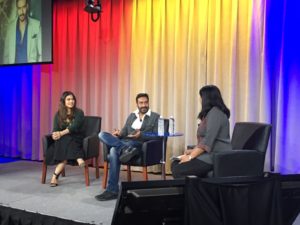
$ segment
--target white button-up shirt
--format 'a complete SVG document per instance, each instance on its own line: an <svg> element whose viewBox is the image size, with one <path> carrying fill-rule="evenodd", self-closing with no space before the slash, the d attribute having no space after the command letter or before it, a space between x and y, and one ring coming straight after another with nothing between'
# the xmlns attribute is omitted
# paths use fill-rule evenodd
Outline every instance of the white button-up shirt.
<svg viewBox="0 0 300 225"><path fill-rule="evenodd" d="M146 114L145 113L141 119L139 115L139 111L138 109L133 112L136 115L137 119L132 123L131 127L136 130L139 129L141 129L142 125L145 115L148 115L150 118L151 112L151 110L149 109Z"/></svg>

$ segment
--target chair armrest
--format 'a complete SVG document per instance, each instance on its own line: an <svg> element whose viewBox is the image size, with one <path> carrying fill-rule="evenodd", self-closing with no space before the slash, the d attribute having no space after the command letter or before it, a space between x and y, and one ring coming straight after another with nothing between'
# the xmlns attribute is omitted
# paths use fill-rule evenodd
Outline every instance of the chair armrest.
<svg viewBox="0 0 300 225"><path fill-rule="evenodd" d="M83 149L85 154L85 158L87 159L95 157L99 155L99 140L97 134L93 134L93 135L88 136L83 139Z"/></svg>
<svg viewBox="0 0 300 225"><path fill-rule="evenodd" d="M159 163L162 158L163 139L163 138L155 140L150 140L143 143L142 150L143 155L142 156L142 162L147 163L147 165L154 165ZM166 152L166 149L165 150Z"/></svg>
<svg viewBox="0 0 300 225"><path fill-rule="evenodd" d="M231 150L233 151L222 152L214 154L213 162L214 164L214 177L239 176L259 176L263 175L264 163L265 154L255 150Z"/></svg>
<svg viewBox="0 0 300 225"><path fill-rule="evenodd" d="M54 140L52 139L52 135L50 134L46 134L48 135L44 135L42 138L43 156L44 155L45 157L46 153L46 152L49 147L53 142L54 144Z"/></svg>
<svg viewBox="0 0 300 225"><path fill-rule="evenodd" d="M197 145L187 145L187 149L194 149L196 146Z"/></svg>
<svg viewBox="0 0 300 225"><path fill-rule="evenodd" d="M161 139L150 140L143 143L141 150L141 156L134 160L133 160L126 164L126 165L137 166L149 166L157 164L159 164L161 159L162 159L162 148L163 138L159 138Z"/></svg>

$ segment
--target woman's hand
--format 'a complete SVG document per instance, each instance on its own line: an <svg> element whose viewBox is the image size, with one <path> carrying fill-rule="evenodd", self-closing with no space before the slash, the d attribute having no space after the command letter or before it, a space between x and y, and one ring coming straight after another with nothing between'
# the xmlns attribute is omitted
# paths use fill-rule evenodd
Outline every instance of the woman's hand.
<svg viewBox="0 0 300 225"><path fill-rule="evenodd" d="M179 164L187 162L191 160L192 160L192 159L191 155L183 154L185 155L181 155L180 157L180 161Z"/></svg>
<svg viewBox="0 0 300 225"><path fill-rule="evenodd" d="M185 150L184 155L182 155L180 159L180 163L184 163L190 161L195 158L196 158L200 155L204 153L204 150L200 148L197 147L193 149L189 149Z"/></svg>
<svg viewBox="0 0 300 225"><path fill-rule="evenodd" d="M60 139L61 135L61 132L60 131L56 131L52 133L52 136L53 140L57 140Z"/></svg>
<svg viewBox="0 0 300 225"><path fill-rule="evenodd" d="M60 131L56 131L52 133L52 136L53 140L57 140L61 138L61 137L70 133L69 129L67 128L64 130Z"/></svg>
<svg viewBox="0 0 300 225"><path fill-rule="evenodd" d="M194 149L186 149L184 152L185 155L190 155Z"/></svg>

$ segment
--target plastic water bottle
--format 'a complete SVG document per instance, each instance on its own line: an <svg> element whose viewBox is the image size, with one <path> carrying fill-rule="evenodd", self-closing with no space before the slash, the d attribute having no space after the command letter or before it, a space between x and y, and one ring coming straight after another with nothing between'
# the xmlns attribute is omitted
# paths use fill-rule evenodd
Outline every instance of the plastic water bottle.
<svg viewBox="0 0 300 225"><path fill-rule="evenodd" d="M169 135L174 135L175 133L175 120L173 116L170 116L169 121Z"/></svg>
<svg viewBox="0 0 300 225"><path fill-rule="evenodd" d="M158 120L158 136L164 136L164 120L162 116L160 116L160 118Z"/></svg>

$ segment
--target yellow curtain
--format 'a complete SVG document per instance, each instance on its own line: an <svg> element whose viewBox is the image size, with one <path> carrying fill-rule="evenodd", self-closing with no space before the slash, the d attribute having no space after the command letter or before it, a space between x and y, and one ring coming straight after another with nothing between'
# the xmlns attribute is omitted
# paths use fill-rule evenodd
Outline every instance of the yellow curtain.
<svg viewBox="0 0 300 225"><path fill-rule="evenodd" d="M197 115L201 108L198 91L203 85L214 84L220 87L226 103L233 113L231 120L231 128L236 121L265 121L266 119L263 103L266 96L262 96L261 88L264 88L263 61L264 1L253 1L211 0L186 0L182 1L166 0L157 0L149 1L137 0L133 1L130 74L130 98L132 102L137 92L145 91L149 93L152 103L151 108L165 117L174 116L176 121L176 130L184 133L184 137L169 138L168 142L167 159L172 155L181 154L187 144L196 144ZM169 160L166 165L169 169Z"/></svg>

